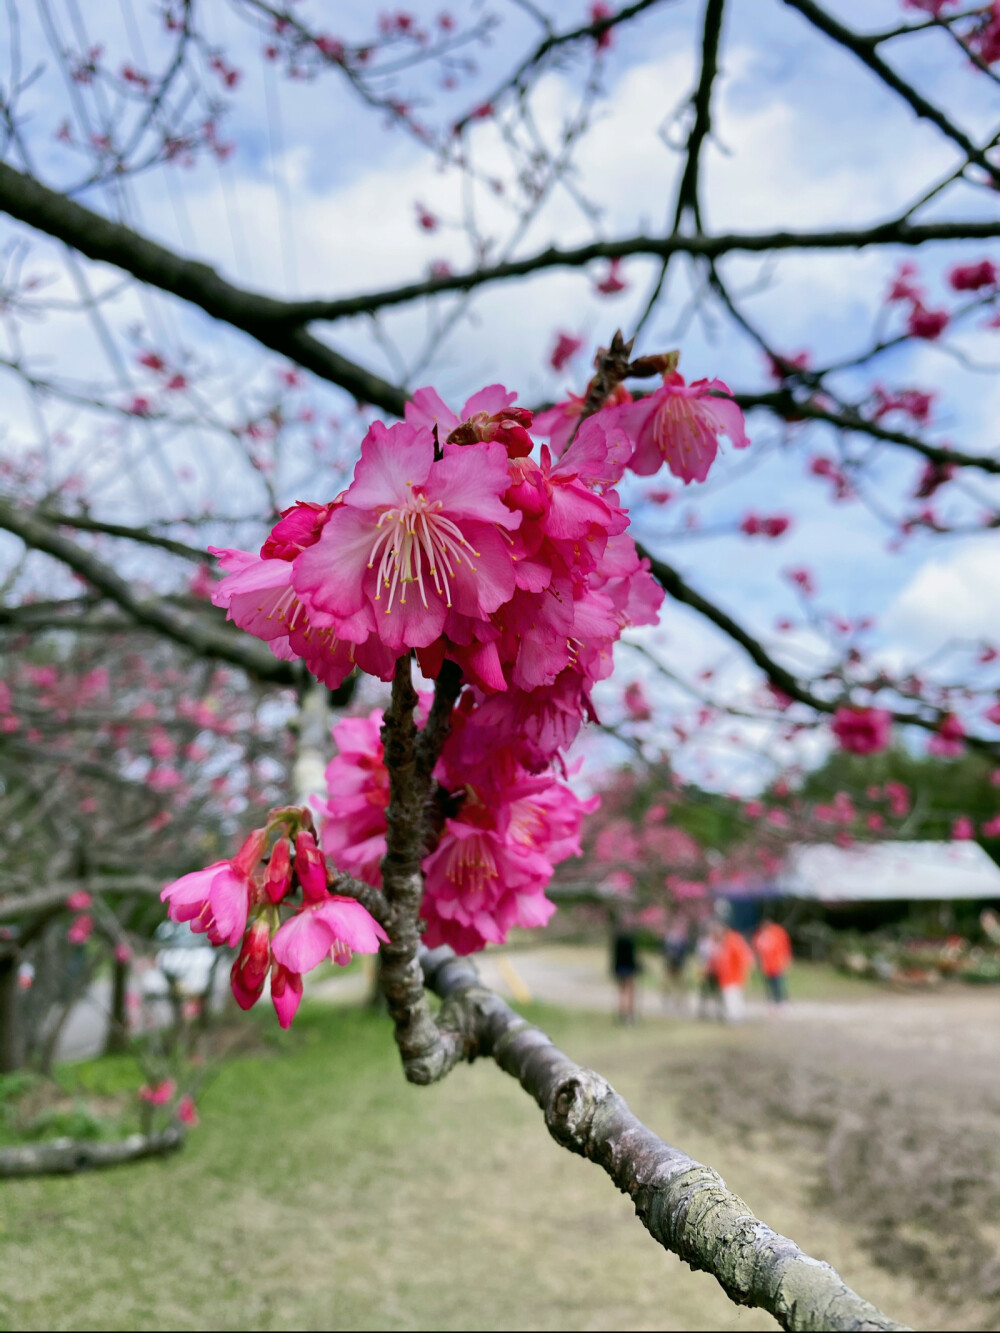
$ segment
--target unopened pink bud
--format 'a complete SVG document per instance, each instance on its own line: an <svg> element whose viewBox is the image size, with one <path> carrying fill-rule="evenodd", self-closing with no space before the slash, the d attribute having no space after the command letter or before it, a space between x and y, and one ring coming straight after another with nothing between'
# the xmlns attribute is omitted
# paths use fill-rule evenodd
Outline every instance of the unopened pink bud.
<svg viewBox="0 0 1000 1333"><path fill-rule="evenodd" d="M185 1094L179 1100L176 1113L178 1120L188 1128L195 1128L199 1123L199 1119L193 1099L189 1094Z"/></svg>
<svg viewBox="0 0 1000 1333"><path fill-rule="evenodd" d="M281 837L274 845L267 868L264 885L268 897L272 903L279 903L290 890L292 881L291 858L292 845L288 837Z"/></svg>
<svg viewBox="0 0 1000 1333"><path fill-rule="evenodd" d="M310 832L303 830L296 835L295 844L295 873L303 892L304 898L309 901L319 901L327 897L327 869L325 859L314 838Z"/></svg>
<svg viewBox="0 0 1000 1333"><path fill-rule="evenodd" d="M271 935L269 923L262 918L257 918L247 930L234 969L239 971L241 983L247 991L261 991L271 961L270 952L270 941Z"/></svg>
<svg viewBox="0 0 1000 1333"><path fill-rule="evenodd" d="M281 1027L287 1029L293 1020L302 997L303 987L301 974L294 973L275 961L271 977L271 991L272 1001Z"/></svg>
<svg viewBox="0 0 1000 1333"><path fill-rule="evenodd" d="M231 862L233 868L238 874L248 877L255 870L261 859L265 850L267 842L267 829L261 828L255 830L248 836Z"/></svg>
<svg viewBox="0 0 1000 1333"><path fill-rule="evenodd" d="M244 1010L248 1010L253 1007L260 998L263 988L263 981L258 988L250 988L245 984L240 966L240 958L234 962L230 975L230 983L231 991L239 1007Z"/></svg>

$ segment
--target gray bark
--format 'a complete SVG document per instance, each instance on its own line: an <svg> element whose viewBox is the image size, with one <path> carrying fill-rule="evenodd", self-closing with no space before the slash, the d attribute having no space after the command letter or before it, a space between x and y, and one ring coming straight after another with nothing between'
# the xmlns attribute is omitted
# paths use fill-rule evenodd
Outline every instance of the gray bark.
<svg viewBox="0 0 1000 1333"><path fill-rule="evenodd" d="M720 1174L666 1143L638 1119L604 1077L579 1065L481 983L473 963L441 948L421 955L426 985L444 1000L439 1019L442 1074L459 1060L490 1057L538 1102L551 1135L564 1147L597 1163L634 1203L638 1218L657 1242L696 1269L713 1274L733 1302L765 1309L787 1330L896 1330L905 1328L855 1293L829 1264L814 1259L758 1219L744 1201L727 1188Z"/></svg>
<svg viewBox="0 0 1000 1333"><path fill-rule="evenodd" d="M163 1130L148 1134L137 1133L113 1142L78 1140L62 1138L46 1142L0 1149L0 1178L28 1177L49 1174L71 1174L123 1164L147 1157L165 1155L178 1149L184 1143L185 1131L180 1125L172 1125Z"/></svg>

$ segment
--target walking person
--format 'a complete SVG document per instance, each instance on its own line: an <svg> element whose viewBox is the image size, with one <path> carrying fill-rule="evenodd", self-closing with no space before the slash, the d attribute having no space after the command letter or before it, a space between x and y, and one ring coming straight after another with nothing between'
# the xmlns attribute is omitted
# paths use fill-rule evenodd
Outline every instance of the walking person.
<svg viewBox="0 0 1000 1333"><path fill-rule="evenodd" d="M753 943L764 979L767 998L772 1005L779 1006L787 1002L788 996L786 976L793 958L790 937L784 927L774 921L765 919L754 936Z"/></svg>

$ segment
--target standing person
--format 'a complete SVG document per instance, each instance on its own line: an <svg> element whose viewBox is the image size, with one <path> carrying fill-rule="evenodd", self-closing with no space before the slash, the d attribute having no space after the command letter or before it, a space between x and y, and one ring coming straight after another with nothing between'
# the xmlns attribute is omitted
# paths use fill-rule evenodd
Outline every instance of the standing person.
<svg viewBox="0 0 1000 1333"><path fill-rule="evenodd" d="M709 963L717 981L721 998L723 1018L728 1023L739 1023L745 1016L745 987L754 963L754 954L743 936L723 922L717 921L712 924L710 933L714 949Z"/></svg>
<svg viewBox="0 0 1000 1333"><path fill-rule="evenodd" d="M618 1020L623 1024L635 1023L635 976L640 969L634 933L619 922L616 926L612 947L612 970L618 986L619 1004Z"/></svg>
<svg viewBox="0 0 1000 1333"><path fill-rule="evenodd" d="M698 977L697 1006L698 1017L702 1019L712 1016L722 1018L722 1002L715 962L718 946L716 931L719 923L714 922L701 929L696 944L697 967L695 971Z"/></svg>
<svg viewBox="0 0 1000 1333"><path fill-rule="evenodd" d="M782 1005L788 999L786 976L792 962L792 951L790 938L787 931L779 923L765 919L754 936L753 943L764 979L767 996L773 1005Z"/></svg>
<svg viewBox="0 0 1000 1333"><path fill-rule="evenodd" d="M673 921L662 938L661 947L664 963L664 980L663 999L665 1008L680 1008L683 1004L685 989L685 967L692 949L690 930L683 918L678 916Z"/></svg>

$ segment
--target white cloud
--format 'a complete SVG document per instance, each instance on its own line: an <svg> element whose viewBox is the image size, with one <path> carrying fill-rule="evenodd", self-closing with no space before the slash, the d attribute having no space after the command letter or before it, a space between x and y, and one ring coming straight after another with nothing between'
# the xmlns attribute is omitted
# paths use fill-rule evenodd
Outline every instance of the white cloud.
<svg viewBox="0 0 1000 1333"><path fill-rule="evenodd" d="M1000 638L1000 552L995 541L984 538L946 556L932 558L923 565L891 605L881 625L888 639L920 652L930 650L948 639Z"/></svg>

